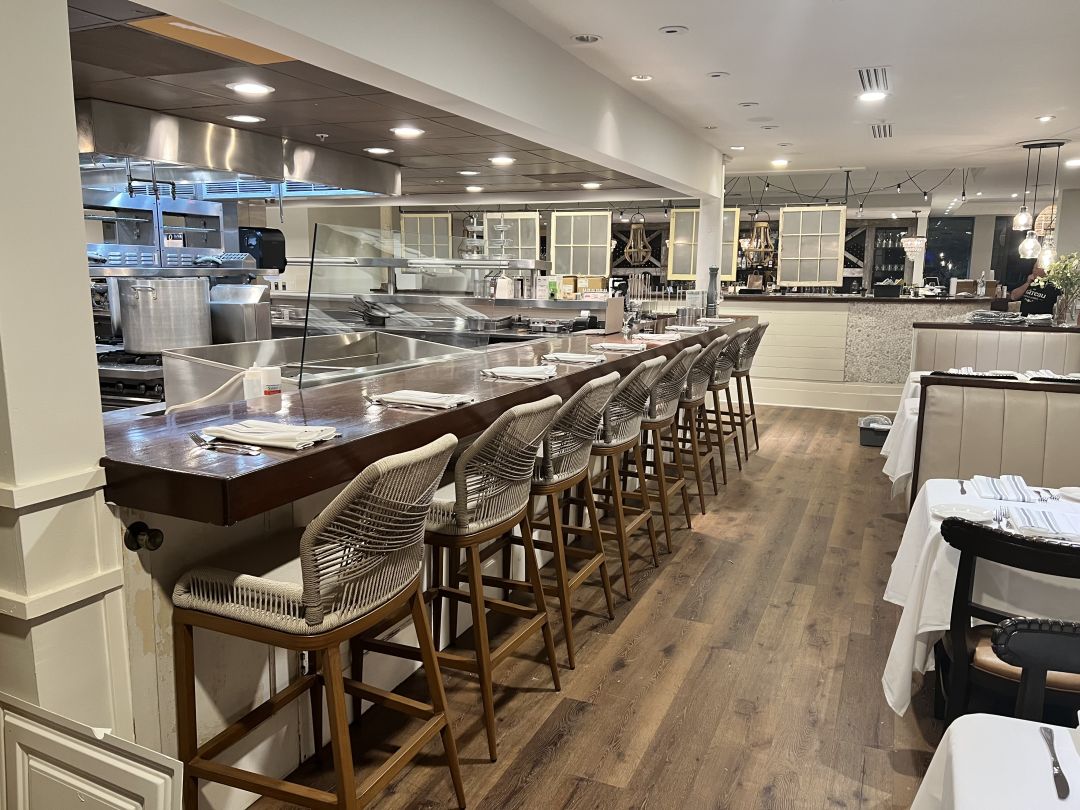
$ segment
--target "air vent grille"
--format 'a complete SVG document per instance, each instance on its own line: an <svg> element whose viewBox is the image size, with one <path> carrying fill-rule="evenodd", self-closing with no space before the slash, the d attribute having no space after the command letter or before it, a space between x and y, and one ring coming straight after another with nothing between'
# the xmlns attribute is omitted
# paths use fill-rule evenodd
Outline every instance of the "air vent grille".
<svg viewBox="0 0 1080 810"><path fill-rule="evenodd" d="M890 123L881 123L879 124L872 124L870 127L873 139L888 139L893 137L893 125Z"/></svg>
<svg viewBox="0 0 1080 810"><path fill-rule="evenodd" d="M887 69L883 66L877 67L869 67L857 69L861 86L863 92L889 92L889 87Z"/></svg>

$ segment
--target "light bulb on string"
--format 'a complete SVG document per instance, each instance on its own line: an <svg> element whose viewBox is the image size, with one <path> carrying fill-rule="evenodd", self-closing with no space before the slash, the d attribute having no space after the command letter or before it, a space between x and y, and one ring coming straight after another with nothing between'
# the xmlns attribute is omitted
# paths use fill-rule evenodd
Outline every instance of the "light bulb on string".
<svg viewBox="0 0 1080 810"><path fill-rule="evenodd" d="M1053 233L1048 233L1044 238L1038 256L1035 266L1046 271L1058 258L1058 252L1056 248L1056 239Z"/></svg>
<svg viewBox="0 0 1080 810"><path fill-rule="evenodd" d="M923 194L924 202L927 202L928 200L928 192L924 191Z"/></svg>
<svg viewBox="0 0 1080 810"><path fill-rule="evenodd" d="M1018 250L1020 258L1025 259L1034 259L1038 257L1042 247L1034 230L1029 230L1026 235L1025 239L1020 243Z"/></svg>
<svg viewBox="0 0 1080 810"><path fill-rule="evenodd" d="M1015 216L1012 223L1012 230L1019 231L1029 230L1033 224L1033 218L1031 213L1026 205L1022 205L1019 212Z"/></svg>
<svg viewBox="0 0 1080 810"><path fill-rule="evenodd" d="M896 190L899 195L901 192L901 184L898 183L896 187Z"/></svg>

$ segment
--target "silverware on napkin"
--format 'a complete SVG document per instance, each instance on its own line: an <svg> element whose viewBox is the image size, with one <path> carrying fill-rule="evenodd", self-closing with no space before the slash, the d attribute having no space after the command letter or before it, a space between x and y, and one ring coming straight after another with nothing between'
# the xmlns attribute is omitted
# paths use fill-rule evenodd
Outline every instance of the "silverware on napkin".
<svg viewBox="0 0 1080 810"><path fill-rule="evenodd" d="M957 479L960 489L960 495L966 495L965 482L961 479Z"/></svg>
<svg viewBox="0 0 1080 810"><path fill-rule="evenodd" d="M1052 762L1052 769L1053 779L1058 798L1062 800L1066 799L1070 793L1070 789L1069 784L1062 770L1056 754L1054 742L1054 731L1049 727L1041 725L1040 730L1048 748Z"/></svg>
<svg viewBox="0 0 1080 810"><path fill-rule="evenodd" d="M258 446L225 442L221 440L216 440L210 441L197 432L192 432L188 435L196 445L203 449L235 455L248 455L253 456L261 454L262 450Z"/></svg>

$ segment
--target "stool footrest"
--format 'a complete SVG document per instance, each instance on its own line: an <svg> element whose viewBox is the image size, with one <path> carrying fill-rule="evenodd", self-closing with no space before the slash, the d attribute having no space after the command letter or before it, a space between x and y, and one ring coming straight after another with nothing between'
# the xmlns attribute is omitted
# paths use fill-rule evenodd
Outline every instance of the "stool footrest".
<svg viewBox="0 0 1080 810"><path fill-rule="evenodd" d="M493 666L498 664L507 657L529 637L548 621L547 613L534 615L533 619L519 628L497 648L491 651L491 658Z"/></svg>
<svg viewBox="0 0 1080 810"><path fill-rule="evenodd" d="M383 639L369 638L356 639L361 649L391 656L422 662L422 657L418 648L396 642Z"/></svg>
<svg viewBox="0 0 1080 810"><path fill-rule="evenodd" d="M350 678L344 678L344 689L347 693L364 699L370 702L399 712L418 719L428 720L435 716L434 706L378 688Z"/></svg>
<svg viewBox="0 0 1080 810"><path fill-rule="evenodd" d="M379 770L366 778L357 791L358 807L366 807L398 774L408 764L415 758L419 750L439 733L447 723L445 714L440 713L429 720L389 757Z"/></svg>
<svg viewBox="0 0 1080 810"><path fill-rule="evenodd" d="M335 794L298 784L281 780L196 757L186 765L187 772L192 776L239 789L251 791L280 801L296 803L318 810L334 810L341 806Z"/></svg>

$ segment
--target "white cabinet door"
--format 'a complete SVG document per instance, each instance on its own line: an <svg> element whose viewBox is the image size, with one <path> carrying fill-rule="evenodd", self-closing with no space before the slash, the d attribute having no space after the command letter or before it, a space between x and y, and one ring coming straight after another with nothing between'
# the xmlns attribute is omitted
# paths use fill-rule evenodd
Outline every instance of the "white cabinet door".
<svg viewBox="0 0 1080 810"><path fill-rule="evenodd" d="M0 805L7 810L181 810L182 766L179 761L116 737L106 730L94 729L0 693Z"/></svg>

